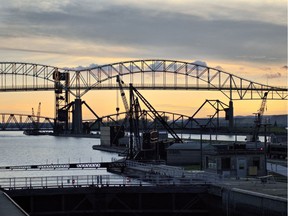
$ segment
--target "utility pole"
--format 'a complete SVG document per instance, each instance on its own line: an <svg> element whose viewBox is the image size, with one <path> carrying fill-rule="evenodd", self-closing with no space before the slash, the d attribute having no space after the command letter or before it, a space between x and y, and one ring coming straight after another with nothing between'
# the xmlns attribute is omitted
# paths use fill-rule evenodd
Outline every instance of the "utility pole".
<svg viewBox="0 0 288 216"><path fill-rule="evenodd" d="M270 125L266 123L265 125L264 123L264 160L265 168L264 166L265 171L265 175L267 175L267 125Z"/></svg>
<svg viewBox="0 0 288 216"><path fill-rule="evenodd" d="M203 151L202 144L203 146L202 139L202 125L200 125L200 170L203 170L203 164L202 166L203 160Z"/></svg>

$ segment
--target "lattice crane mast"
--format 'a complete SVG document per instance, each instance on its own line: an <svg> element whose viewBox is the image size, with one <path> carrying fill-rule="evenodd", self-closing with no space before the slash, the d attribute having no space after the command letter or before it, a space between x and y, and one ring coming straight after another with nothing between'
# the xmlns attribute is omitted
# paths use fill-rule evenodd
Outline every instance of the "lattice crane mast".
<svg viewBox="0 0 288 216"><path fill-rule="evenodd" d="M129 113L129 108L127 100L125 94L123 87L124 82L120 79L119 75L117 75L116 80L118 82L120 90L121 95L124 105L126 113Z"/></svg>
<svg viewBox="0 0 288 216"><path fill-rule="evenodd" d="M36 115L35 114L33 106L32 109L32 115L33 121L32 119L34 126L34 130L38 130L39 128L40 117L41 109L41 102L39 102L38 109ZM33 118L35 117L36 119Z"/></svg>
<svg viewBox="0 0 288 216"><path fill-rule="evenodd" d="M139 150L140 148L140 140L139 125L138 121L139 117L138 114L141 109L137 98L134 98L134 95L130 95L130 108L129 106L126 97L123 87L124 82L121 80L119 75L116 76L116 81L118 82L120 90L121 96L125 109L126 113L125 118L123 124L125 125L126 122L129 117L130 137L130 143L129 152L128 156L132 158ZM115 109L119 111L119 108ZM133 145L133 141L134 139L134 143Z"/></svg>
<svg viewBox="0 0 288 216"><path fill-rule="evenodd" d="M250 141L254 142L258 141L258 136L262 121L262 119L266 105L267 98L268 92L265 92L263 98L262 97L262 102L260 108L257 113L253 113L255 114L255 118L254 122L255 124L253 134Z"/></svg>

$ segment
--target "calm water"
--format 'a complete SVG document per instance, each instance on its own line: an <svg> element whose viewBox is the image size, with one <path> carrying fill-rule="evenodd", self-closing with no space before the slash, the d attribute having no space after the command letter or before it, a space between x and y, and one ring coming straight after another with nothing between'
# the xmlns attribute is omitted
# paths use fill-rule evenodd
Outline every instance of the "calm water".
<svg viewBox="0 0 288 216"><path fill-rule="evenodd" d="M69 163L102 162L110 162L112 158L120 159L117 153L109 153L92 149L93 144L94 145L100 144L100 139L92 138L57 137L51 136L26 136L20 131L15 132L7 131L0 131L0 166L24 165ZM7 177L18 177L41 176L51 176L74 175L93 175L108 174L105 169L99 169L97 170L67 170L45 171L0 171L0 178ZM245 141L245 136L236 136L218 135L219 136L212 135L212 140L227 140L232 141L236 140L241 141ZM182 135L182 138L200 139L200 135L196 135ZM211 136L207 135L203 135L203 140L209 140Z"/></svg>
<svg viewBox="0 0 288 216"><path fill-rule="evenodd" d="M26 136L21 131L13 132L6 132L0 131L0 166L21 165L67 163L75 163L79 162L83 163L88 162L110 162L112 158L120 158L118 154L99 151L92 149L92 145L100 144L100 139L84 138L63 137L45 136ZM97 170L69 170L47 171L0 171L0 178L7 177L50 176L73 175L93 175L108 174L105 169L99 169Z"/></svg>

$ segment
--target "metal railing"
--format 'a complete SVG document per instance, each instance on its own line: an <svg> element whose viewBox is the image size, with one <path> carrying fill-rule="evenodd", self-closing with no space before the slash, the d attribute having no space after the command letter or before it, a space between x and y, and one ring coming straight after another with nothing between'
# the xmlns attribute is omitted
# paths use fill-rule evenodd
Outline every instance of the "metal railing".
<svg viewBox="0 0 288 216"><path fill-rule="evenodd" d="M143 163L135 161L128 161L127 159L126 163L126 167L134 169L145 172L149 174L155 174L164 177L169 177L174 178L174 183L176 178L179 183L179 179L181 181L187 180L185 181L191 183L198 181L201 181L207 183L218 182L222 180L222 176L220 174L212 173L204 171L187 171L185 170L181 167L170 166L164 165L157 165L149 163Z"/></svg>
<svg viewBox="0 0 288 216"><path fill-rule="evenodd" d="M168 176L160 175L148 175L144 177L136 178L132 178L124 176L104 175L91 175L69 176L56 176L34 177L22 177L4 178L0 178L0 188L6 190L29 189L59 188L87 187L114 187L137 186L176 186L188 186L194 184L206 184L210 182L199 181L201 178L201 174L191 176L182 176L177 178Z"/></svg>
<svg viewBox="0 0 288 216"><path fill-rule="evenodd" d="M25 189L58 188L81 187L88 187L119 186L139 186L145 184L145 183L136 179L132 179L125 177L121 176L107 175L81 175L77 176L56 176L34 177L22 177L4 178L0 178L0 188L11 190L12 189Z"/></svg>

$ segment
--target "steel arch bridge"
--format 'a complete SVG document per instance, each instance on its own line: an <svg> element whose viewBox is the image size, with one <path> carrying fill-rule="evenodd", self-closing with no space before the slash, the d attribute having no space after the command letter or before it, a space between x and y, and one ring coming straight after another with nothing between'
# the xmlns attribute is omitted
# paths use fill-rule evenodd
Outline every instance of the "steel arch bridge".
<svg viewBox="0 0 288 216"><path fill-rule="evenodd" d="M133 83L133 86L139 89L198 90L210 90L221 91L229 100L262 99L264 92L269 92L267 100L287 100L287 87L279 87L271 86L252 81L223 71L218 69L183 61L154 59L140 60L121 62L103 65L92 68L81 70L77 70L66 68L59 68L45 65L15 62L4 62L0 63L0 92L15 91L45 91L64 90L79 98L91 90L110 89L118 89L118 85L116 81L116 76L120 75L122 80L126 83Z"/></svg>
<svg viewBox="0 0 288 216"><path fill-rule="evenodd" d="M151 59L147 60L142 60L128 61L96 66L97 67L80 70L65 68L59 68L45 65L15 62L4 62L0 63L0 92L17 91L55 91L55 130L69 130L69 110L72 106L73 117L72 126L73 133L82 133L82 114L81 107L83 103L80 98L91 90L112 89L119 89L116 77L119 76L124 83L131 83L137 89L189 90L213 91L221 91L229 100L229 127L233 128L233 100L249 100L262 99L267 91L269 92L267 100L287 100L287 87L276 87L263 84L256 82L213 68L188 62L171 60ZM76 97L75 101L70 103L70 95Z"/></svg>

